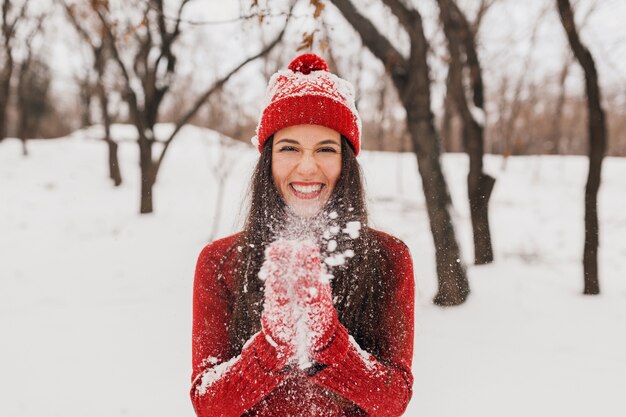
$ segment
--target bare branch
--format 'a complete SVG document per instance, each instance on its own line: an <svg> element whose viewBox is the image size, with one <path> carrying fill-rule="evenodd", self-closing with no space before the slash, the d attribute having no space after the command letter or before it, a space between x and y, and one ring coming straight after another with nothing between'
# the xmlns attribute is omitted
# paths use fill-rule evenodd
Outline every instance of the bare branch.
<svg viewBox="0 0 626 417"><path fill-rule="evenodd" d="M94 42L90 35L84 27L79 23L77 18L76 18L74 10L72 10L71 6L67 4L67 2L63 0L56 0L56 2L62 6L66 13L66 14L72 25L76 30L81 38L93 49L97 47Z"/></svg>
<svg viewBox="0 0 626 417"><path fill-rule="evenodd" d="M5 45L9 45L11 39L14 37L17 26L24 17L26 12L28 2L26 1L23 3L18 14L14 17L12 21L9 21L9 14L13 4L11 0L4 0L2 7L2 33L3 31Z"/></svg>
<svg viewBox="0 0 626 417"><path fill-rule="evenodd" d="M392 12L398 19L410 38L410 55L405 73L403 74L395 74L393 79L402 100L405 106L407 101L416 100L423 100L422 106L417 106L425 111L427 108L430 115L430 81L427 59L429 44L425 36L422 21L422 17L418 11L405 5L401 0L383 0L383 2ZM412 78L407 74L413 70L417 76ZM405 81L409 78L412 79L413 83Z"/></svg>
<svg viewBox="0 0 626 417"><path fill-rule="evenodd" d="M359 34L363 43L385 66L392 74L400 74L405 75L408 71L408 65L407 61L402 55L391 43L388 39L379 32L372 22L359 13L353 4L350 0L331 0L332 3L340 10L342 14L351 25Z"/></svg>
<svg viewBox="0 0 626 417"><path fill-rule="evenodd" d="M309 18L309 15L294 16L291 12L272 13L266 12L257 12L245 14L242 14L238 17L227 19L210 21L212 20L196 20L182 19L181 7L176 17L169 16L150 3L150 0L141 0L144 2L150 7L162 15L165 20L172 22L177 26L181 23L183 23L194 26L203 26L227 24L240 22L246 20L258 19L261 22L268 18L277 17L285 17L289 19L294 17L301 18ZM189 2L191 0L184 0L183 3Z"/></svg>
<svg viewBox="0 0 626 417"><path fill-rule="evenodd" d="M597 78L596 66L588 63L593 63L590 52L582 43L579 37L575 21L573 12L568 0L557 0L558 9L561 20L574 55L584 68L587 76Z"/></svg>
<svg viewBox="0 0 626 417"><path fill-rule="evenodd" d="M465 53L465 64L469 68L470 74L470 80L473 92L473 103L480 108L484 107L482 72L476 49L475 34L474 30L454 0L444 0L446 5L450 8L449 15L453 23L459 30L456 31ZM487 4L484 0L481 6ZM488 4L493 4L494 0Z"/></svg>
<svg viewBox="0 0 626 417"><path fill-rule="evenodd" d="M9 33L11 37L15 34L16 27L19 21L25 17L28 2L26 1L25 1L22 6L18 15L14 20L10 26L10 28Z"/></svg>
<svg viewBox="0 0 626 417"><path fill-rule="evenodd" d="M399 19L400 23L409 34L413 33L415 29L414 22L415 15L414 14L414 10L409 9L406 5L399 0L383 0L383 2L392 12L395 16ZM421 16L419 16L419 17L421 21Z"/></svg>
<svg viewBox="0 0 626 417"><path fill-rule="evenodd" d="M471 25L472 32L476 36L478 33L481 24L484 17L488 11L498 0L481 0L481 2L477 13Z"/></svg>
<svg viewBox="0 0 626 417"><path fill-rule="evenodd" d="M157 163L157 167L161 164L167 148L180 130L197 112L205 103L210 96L219 89L236 73L247 64L269 53L282 39L288 25L285 26L276 38L262 50L255 55L248 58L217 81L203 94L199 97L189 111L182 116L177 122L175 128L168 138L165 142L161 154Z"/></svg>
<svg viewBox="0 0 626 417"><path fill-rule="evenodd" d="M174 70L174 64L175 58L171 49L173 44L180 34L180 18L186 5L189 3L189 0L184 0L182 1L178 10L178 18L172 33L168 32L162 8L162 1L159 0L158 7L158 24L162 42L162 45L160 54L156 60L153 69L156 74L160 63L164 58L168 60L167 72L170 73Z"/></svg>
<svg viewBox="0 0 626 417"><path fill-rule="evenodd" d="M177 16L173 33L173 37L177 37L179 35L180 31L180 26L182 14L185 7L189 2L189 0L183 0L180 5L180 6L178 10Z"/></svg>

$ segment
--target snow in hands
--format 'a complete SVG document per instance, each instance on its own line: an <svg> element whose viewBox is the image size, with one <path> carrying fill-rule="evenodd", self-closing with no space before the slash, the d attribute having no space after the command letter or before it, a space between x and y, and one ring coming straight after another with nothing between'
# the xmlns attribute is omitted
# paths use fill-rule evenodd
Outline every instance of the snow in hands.
<svg viewBox="0 0 626 417"><path fill-rule="evenodd" d="M276 347L280 355L286 355L287 363L296 364L301 370L312 366L311 354L322 341L336 322L336 312L333 305L330 283L331 275L327 274L325 266L321 262L319 249L315 243L310 240L295 240L279 239L267 246L265 253L265 260L258 275L265 283L265 295L264 308L261 320L263 328L269 341Z"/></svg>

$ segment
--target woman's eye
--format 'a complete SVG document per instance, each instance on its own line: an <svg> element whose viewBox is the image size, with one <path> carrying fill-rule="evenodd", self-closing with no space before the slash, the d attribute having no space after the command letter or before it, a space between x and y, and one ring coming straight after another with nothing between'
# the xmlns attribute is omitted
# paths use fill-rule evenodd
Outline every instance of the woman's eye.
<svg viewBox="0 0 626 417"><path fill-rule="evenodd" d="M336 153L338 152L337 149L336 149L332 147L324 147L322 148L321 148L317 151L322 152Z"/></svg>
<svg viewBox="0 0 626 417"><path fill-rule="evenodd" d="M279 151L282 152L294 152L298 150L295 147L291 146L282 146Z"/></svg>

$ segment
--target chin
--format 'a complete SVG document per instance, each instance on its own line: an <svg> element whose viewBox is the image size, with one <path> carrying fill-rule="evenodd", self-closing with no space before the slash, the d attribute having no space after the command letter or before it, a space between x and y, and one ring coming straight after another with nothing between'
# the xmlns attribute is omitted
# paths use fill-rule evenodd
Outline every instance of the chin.
<svg viewBox="0 0 626 417"><path fill-rule="evenodd" d="M289 207L294 214L300 217L307 218L311 218L317 215L322 210L324 205L322 201L305 201L307 202L296 201L288 204Z"/></svg>

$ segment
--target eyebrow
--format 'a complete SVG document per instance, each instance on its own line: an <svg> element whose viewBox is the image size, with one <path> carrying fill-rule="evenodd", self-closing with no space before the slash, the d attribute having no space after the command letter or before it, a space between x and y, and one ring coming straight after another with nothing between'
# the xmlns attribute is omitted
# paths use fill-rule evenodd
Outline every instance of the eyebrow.
<svg viewBox="0 0 626 417"><path fill-rule="evenodd" d="M316 146L328 144L331 144L339 146L340 144L336 141L331 139L327 139L319 142L314 146ZM293 144L300 145L300 144L297 140L286 138L284 138L280 140L275 144L281 144L279 143L285 142Z"/></svg>

